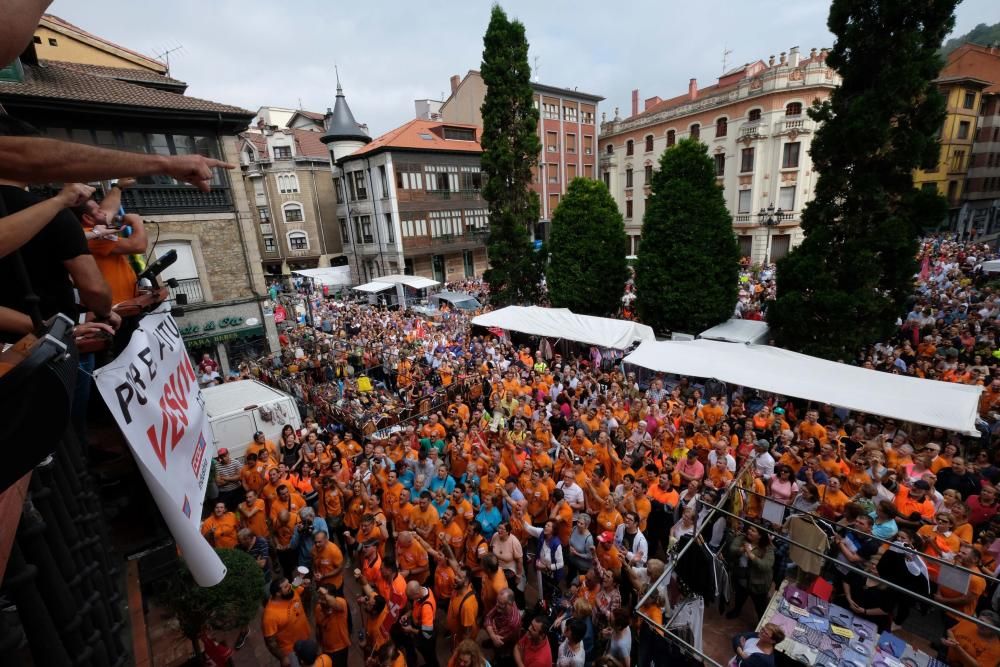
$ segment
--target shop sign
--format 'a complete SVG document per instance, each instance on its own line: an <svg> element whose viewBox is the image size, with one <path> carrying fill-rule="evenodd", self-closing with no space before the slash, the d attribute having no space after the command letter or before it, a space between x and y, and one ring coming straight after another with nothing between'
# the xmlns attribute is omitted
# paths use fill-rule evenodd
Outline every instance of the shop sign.
<svg viewBox="0 0 1000 667"><path fill-rule="evenodd" d="M181 328L181 334L185 337L189 337L215 333L217 331L243 326L246 322L244 318L240 316L224 317L218 320L209 320L200 325L192 323ZM252 324L256 324L255 320Z"/></svg>

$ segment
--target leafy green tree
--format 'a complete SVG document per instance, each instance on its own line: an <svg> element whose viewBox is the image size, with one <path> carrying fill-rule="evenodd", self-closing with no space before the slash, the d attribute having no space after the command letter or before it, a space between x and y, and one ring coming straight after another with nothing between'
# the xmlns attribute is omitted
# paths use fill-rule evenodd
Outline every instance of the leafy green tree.
<svg viewBox="0 0 1000 667"><path fill-rule="evenodd" d="M733 313L738 294L739 250L722 192L717 183L713 161L708 156L706 146L695 139L685 139L663 153L652 180L652 191L644 215L641 241L635 265L636 275L637 312L641 321L660 331L675 331L694 334L728 319Z"/></svg>
<svg viewBox="0 0 1000 667"><path fill-rule="evenodd" d="M810 117L821 124L811 145L811 158L819 176L813 198L802 214L803 243L777 264L777 298L767 314L779 346L834 360L851 360L863 346L890 335L912 289L919 233L941 220L941 197L914 189L912 171L937 165L940 149L936 137L944 119L945 102L933 81L942 66L937 50L952 27L956 0L911 2L906 0L833 0L827 26L837 38L827 63L842 76L842 83L825 102L809 110Z"/></svg>
<svg viewBox="0 0 1000 667"><path fill-rule="evenodd" d="M546 274L550 300L553 306L568 308L574 312L598 316L610 316L619 309L628 273L627 258L628 238L625 232L623 218L605 184L594 179L576 178L570 182L567 192L552 215L552 227L548 244L550 252Z"/></svg>
<svg viewBox="0 0 1000 667"><path fill-rule="evenodd" d="M498 306L535 302L539 296L543 254L534 251L529 232L530 226L537 222L540 208L537 194L531 190L532 166L536 164L541 147L537 134L538 112L534 107L528 60L528 46L523 23L510 19L499 6L494 5L485 38L481 73L487 90L482 108L483 128L481 143L484 150L481 164L487 178L481 193L489 204L490 235L488 245L490 267L483 276L490 287L490 302Z"/></svg>
<svg viewBox="0 0 1000 667"><path fill-rule="evenodd" d="M257 615L264 597L264 578L262 570L255 558L244 551L233 549L215 549L227 571L221 582L211 587L202 587L196 584L189 570L182 560L178 563L177 571L166 583L162 596L162 601L178 619L181 631L197 649L197 639L204 629L229 630L246 627Z"/></svg>

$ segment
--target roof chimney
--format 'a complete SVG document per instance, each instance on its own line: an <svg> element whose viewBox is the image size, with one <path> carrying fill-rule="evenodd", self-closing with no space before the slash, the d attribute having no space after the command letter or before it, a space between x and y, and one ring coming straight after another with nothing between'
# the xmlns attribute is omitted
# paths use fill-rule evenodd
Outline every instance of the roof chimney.
<svg viewBox="0 0 1000 667"><path fill-rule="evenodd" d="M789 66L793 68L797 68L800 63L800 52L798 46L793 46L789 51L788 62Z"/></svg>
<svg viewBox="0 0 1000 667"><path fill-rule="evenodd" d="M461 76L456 74L450 77L450 84L452 95L456 92L461 82Z"/></svg>
<svg viewBox="0 0 1000 667"><path fill-rule="evenodd" d="M688 94L689 100L696 100L698 96L698 89L696 77L689 80L689 85Z"/></svg>
<svg viewBox="0 0 1000 667"><path fill-rule="evenodd" d="M639 112L639 89L633 89L631 97L631 116L636 116Z"/></svg>

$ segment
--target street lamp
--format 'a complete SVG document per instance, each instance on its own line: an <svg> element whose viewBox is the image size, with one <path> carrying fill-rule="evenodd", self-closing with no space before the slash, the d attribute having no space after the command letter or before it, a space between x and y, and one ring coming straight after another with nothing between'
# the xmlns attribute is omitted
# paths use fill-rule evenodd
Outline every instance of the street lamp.
<svg viewBox="0 0 1000 667"><path fill-rule="evenodd" d="M784 218L789 217L789 213L784 212L781 208L776 209L771 202L766 209L762 208L758 214L760 221L759 225L767 229L767 236L765 252L765 266L770 263L770 247L771 229L778 226Z"/></svg>

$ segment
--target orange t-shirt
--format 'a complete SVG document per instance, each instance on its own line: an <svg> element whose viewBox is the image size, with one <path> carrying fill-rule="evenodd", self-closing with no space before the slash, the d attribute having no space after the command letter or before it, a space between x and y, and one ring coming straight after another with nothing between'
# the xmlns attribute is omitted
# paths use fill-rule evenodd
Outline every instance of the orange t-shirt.
<svg viewBox="0 0 1000 667"><path fill-rule="evenodd" d="M348 608L346 600L341 597L336 597L337 606L343 605L341 609L334 607L328 611L320 604L315 605L314 616L316 627L316 635L322 651L326 653L334 653L349 648L351 641L348 629Z"/></svg>
<svg viewBox="0 0 1000 667"><path fill-rule="evenodd" d="M404 570L411 571L415 569L428 567L428 555L425 549L419 543L414 540L409 547L404 548L397 543L396 550L396 558L397 564L400 570ZM417 575L411 575L406 578L409 580L413 580L423 583L427 580L428 573L425 568L424 573Z"/></svg>
<svg viewBox="0 0 1000 667"><path fill-rule="evenodd" d="M245 503L240 505L241 517L245 526L257 536L266 538L270 535L266 519L265 504L263 500L258 498L250 509L256 508L258 511L248 518L243 513Z"/></svg>
<svg viewBox="0 0 1000 667"><path fill-rule="evenodd" d="M237 534L239 526L236 516L232 512L227 512L220 518L212 514L202 522L201 533L208 539L210 531L214 530L213 539L213 546L216 548L229 549L235 548L238 542Z"/></svg>
<svg viewBox="0 0 1000 667"><path fill-rule="evenodd" d="M343 571L344 557L338 546L331 540L321 549L314 545L312 552L312 566L314 576L317 582L323 584L328 583L338 588L342 588L344 579ZM333 574L337 568L341 568L339 573Z"/></svg>
<svg viewBox="0 0 1000 667"><path fill-rule="evenodd" d="M111 288L113 305L134 297L137 277L130 264L126 255L114 254L114 250L117 246L117 239L110 238L88 240L88 247L95 260L102 275Z"/></svg>
<svg viewBox="0 0 1000 667"><path fill-rule="evenodd" d="M453 635L475 637L478 633L477 621L479 609L479 602L470 586L467 590L458 592L452 596L448 607L446 624L447 628ZM471 628L468 634L463 633L463 628Z"/></svg>
<svg viewBox="0 0 1000 667"><path fill-rule="evenodd" d="M311 638L311 630L308 618L304 608L298 591L294 591L294 595L291 600L277 599L271 599L265 607L262 617L262 632L265 638L274 637L277 642L279 650L286 656L291 653L296 641Z"/></svg>

